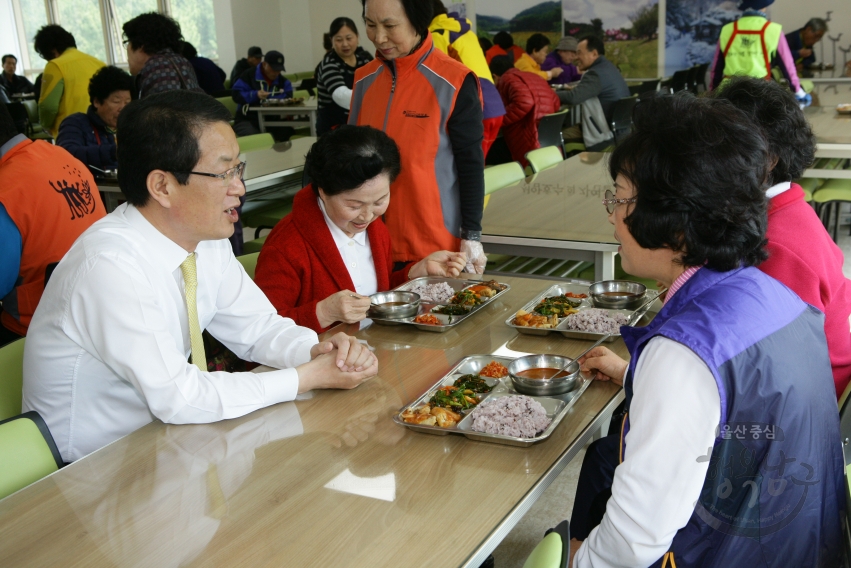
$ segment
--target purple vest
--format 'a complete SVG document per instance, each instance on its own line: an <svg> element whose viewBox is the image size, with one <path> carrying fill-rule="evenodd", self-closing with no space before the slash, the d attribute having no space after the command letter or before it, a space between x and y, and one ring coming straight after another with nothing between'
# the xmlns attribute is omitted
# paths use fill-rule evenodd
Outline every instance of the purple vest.
<svg viewBox="0 0 851 568"><path fill-rule="evenodd" d="M821 312L801 301L790 289L753 267L722 273L704 267L685 283L646 328L620 328L633 362L637 362L649 339L660 335L687 346L705 362L715 378L721 400L721 419L712 451L696 459L710 462L707 476L691 520L676 534L669 551L677 567L745 567L838 566L842 547L841 520L845 510L843 463L838 413ZM628 407L633 395L633 364L624 380ZM629 427L627 415L623 431L623 447Z"/></svg>

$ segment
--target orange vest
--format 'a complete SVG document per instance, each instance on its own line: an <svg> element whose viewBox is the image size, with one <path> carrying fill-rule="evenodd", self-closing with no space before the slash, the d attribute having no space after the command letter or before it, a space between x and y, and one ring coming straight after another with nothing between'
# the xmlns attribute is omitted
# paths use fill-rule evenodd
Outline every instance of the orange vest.
<svg viewBox="0 0 851 568"><path fill-rule="evenodd" d="M447 122L454 109L457 95L470 69L433 47L431 32L420 46L410 55L392 60L384 60L379 53L376 59L356 71L349 122L356 125L368 125L386 132L399 146L402 165L401 173L391 187L391 198L384 220L390 233L393 261L418 260L438 250L458 250L460 245L460 191L457 172L447 129Z"/></svg>
<svg viewBox="0 0 851 568"><path fill-rule="evenodd" d="M94 180L88 168L62 148L43 141L34 142L27 140L16 145L0 159L0 201L22 236L21 264L15 288L3 299L2 326L24 336L43 292L46 265L60 261L80 234L96 221L105 216L105 210Z"/></svg>

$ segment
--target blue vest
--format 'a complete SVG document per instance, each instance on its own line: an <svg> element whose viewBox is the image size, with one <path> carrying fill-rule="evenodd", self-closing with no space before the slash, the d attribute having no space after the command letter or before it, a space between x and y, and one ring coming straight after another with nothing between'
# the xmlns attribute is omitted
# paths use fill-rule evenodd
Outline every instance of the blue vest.
<svg viewBox="0 0 851 568"><path fill-rule="evenodd" d="M720 394L721 420L712 451L696 459L710 462L699 500L687 525L677 532L669 550L654 566L673 560L677 567L767 567L838 566L842 547L841 520L845 507L843 464L838 413L821 312L803 302L785 286L753 267L722 273L703 267L683 285L646 328L621 328L633 362L637 362L649 339L660 335L687 346L701 358L713 374ZM624 380L628 407L633 395L633 364ZM624 448L629 427L627 415L621 437Z"/></svg>

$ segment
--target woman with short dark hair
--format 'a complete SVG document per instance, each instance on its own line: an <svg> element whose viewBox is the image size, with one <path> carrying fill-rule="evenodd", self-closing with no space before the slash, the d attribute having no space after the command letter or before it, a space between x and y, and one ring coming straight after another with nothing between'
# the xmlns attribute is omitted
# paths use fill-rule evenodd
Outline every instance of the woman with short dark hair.
<svg viewBox="0 0 851 568"><path fill-rule="evenodd" d="M181 54L183 38L179 23L170 17L159 13L152 12L139 15L122 25L125 40L129 72L135 76L138 92L138 98L143 98L151 94L171 90L188 90L203 92L198 83L194 69L188 60Z"/></svg>
<svg viewBox="0 0 851 568"><path fill-rule="evenodd" d="M844 503L843 468L837 409L821 314L783 285L753 267L765 259L767 147L756 126L728 101L659 95L637 105L634 132L613 151L609 167L616 191L604 199L626 271L637 276L657 280L670 287L663 308L646 327L620 328L631 357L629 364L605 348L595 348L581 361L583 370L625 386L627 414L621 432L614 437L614 469L608 469L610 493L602 520L574 505L570 533L583 543L571 565L582 568L600 564L624 566L835 566L841 553L840 503ZM577 504L591 485L601 492L603 466L594 474L592 463L603 454L597 445L586 454L577 491Z"/></svg>
<svg viewBox="0 0 851 568"><path fill-rule="evenodd" d="M93 174L97 177L105 170L113 170L117 168L117 150L116 141L118 118L121 111L132 100L133 80L129 74L115 66L106 66L95 73L90 81L88 90L91 103L86 113L76 113L68 117L61 123L56 144L64 148L87 166L93 167Z"/></svg>
<svg viewBox="0 0 851 568"><path fill-rule="evenodd" d="M390 236L381 218L391 201L390 185L398 177L402 164L398 148L390 137L375 128L343 126L328 133L316 142L306 157L306 168L312 182L295 196L292 213L280 221L269 235L261 251L256 268L255 281L282 316L289 317L300 325L322 332L337 322L355 323L365 319L370 303L369 295L392 288L410 279L425 276L457 276L464 267L464 254L443 251L435 252L394 272L390 252Z"/></svg>
<svg viewBox="0 0 851 568"><path fill-rule="evenodd" d="M351 19L340 16L332 21L328 35L330 39L331 47L317 67L315 75L317 84L318 107L316 128L317 134L321 136L334 128L347 123L356 68L357 69L372 61L373 57L359 45L358 29Z"/></svg>
<svg viewBox="0 0 851 568"><path fill-rule="evenodd" d="M390 135L400 147L403 165L401 174L394 184L394 198L384 219L390 233L394 262L405 263L422 258L435 250L459 250L466 253L468 261L467 272L483 272L486 260L480 240L484 196L483 111L478 78L472 70L435 48L429 27L432 17L432 3L420 0L362 0L367 35L377 49L377 59L356 71L349 124L374 126Z"/></svg>
<svg viewBox="0 0 851 568"><path fill-rule="evenodd" d="M551 43L547 37L540 33L535 33L528 38L526 44L526 51L521 56L519 60L515 61L515 67L522 71L533 73L548 81L558 77L562 74L563 70L561 67L556 67L544 72L541 67L547 57Z"/></svg>

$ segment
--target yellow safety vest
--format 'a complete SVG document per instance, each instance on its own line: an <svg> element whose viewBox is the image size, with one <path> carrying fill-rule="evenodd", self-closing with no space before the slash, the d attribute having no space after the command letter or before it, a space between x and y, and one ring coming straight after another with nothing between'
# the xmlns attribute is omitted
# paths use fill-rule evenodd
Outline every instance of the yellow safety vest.
<svg viewBox="0 0 851 568"><path fill-rule="evenodd" d="M747 76L757 78L771 79L770 63L777 51L782 32L782 28L780 24L773 23L761 16L745 16L734 22L725 25L722 29L719 39L719 43L725 58L724 77Z"/></svg>
<svg viewBox="0 0 851 568"><path fill-rule="evenodd" d="M480 78L485 79L493 83L493 79L483 52L476 36L470 29L470 22L466 19L463 33L461 22L444 14L440 14L433 19L429 27L433 39L434 47L459 61L469 68ZM460 36L452 41L452 34Z"/></svg>

